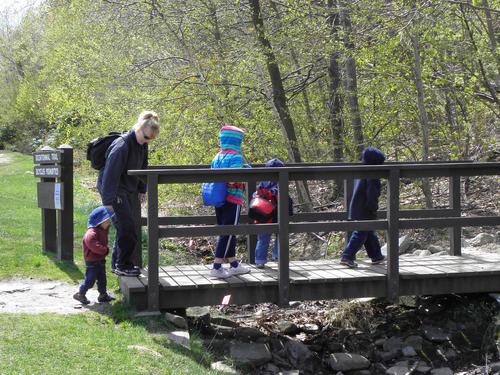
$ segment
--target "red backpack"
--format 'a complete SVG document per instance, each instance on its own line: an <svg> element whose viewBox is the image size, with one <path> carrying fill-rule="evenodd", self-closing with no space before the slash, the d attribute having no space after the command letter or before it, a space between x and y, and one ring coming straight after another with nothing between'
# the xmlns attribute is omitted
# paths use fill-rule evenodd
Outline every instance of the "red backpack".
<svg viewBox="0 0 500 375"><path fill-rule="evenodd" d="M254 195L249 204L248 215L249 217L259 223L264 223L268 222L273 219L273 214L276 208L276 197L268 189L259 188L257 192Z"/></svg>

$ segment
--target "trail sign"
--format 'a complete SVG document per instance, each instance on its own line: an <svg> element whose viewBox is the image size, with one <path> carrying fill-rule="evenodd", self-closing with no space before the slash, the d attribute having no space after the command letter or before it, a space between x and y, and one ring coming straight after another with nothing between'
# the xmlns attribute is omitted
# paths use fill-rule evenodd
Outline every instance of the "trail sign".
<svg viewBox="0 0 500 375"><path fill-rule="evenodd" d="M42 151L38 151L33 154L34 163L37 164L51 164L60 163L61 161L61 152L57 150L40 150Z"/></svg>
<svg viewBox="0 0 500 375"><path fill-rule="evenodd" d="M34 169L34 173L35 177L52 178L56 178L61 177L61 167L58 165L44 165L40 166L35 166Z"/></svg>
<svg viewBox="0 0 500 375"><path fill-rule="evenodd" d="M37 184L38 200L38 207L40 208L61 210L64 209L64 185L60 183L46 182L40 182Z"/></svg>

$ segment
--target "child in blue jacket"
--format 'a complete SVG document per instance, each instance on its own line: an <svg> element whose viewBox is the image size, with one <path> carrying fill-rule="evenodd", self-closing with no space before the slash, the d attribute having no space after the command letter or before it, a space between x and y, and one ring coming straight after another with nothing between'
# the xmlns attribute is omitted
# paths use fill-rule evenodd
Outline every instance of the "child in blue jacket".
<svg viewBox="0 0 500 375"><path fill-rule="evenodd" d="M277 211L278 189L278 183L275 181L263 181L258 184L256 194L260 195L264 198L274 203L276 207L273 213L273 217L267 222L272 223L277 223ZM257 268L263 268L267 262L269 246L271 241L271 233L260 233L257 238L257 242L255 252L255 263ZM265 167L285 167L284 163L279 159L274 158L266 162ZM273 261L278 259L278 253L279 243L277 235L273 245L272 259ZM289 214L293 215L293 201L289 196Z"/></svg>
<svg viewBox="0 0 500 375"><path fill-rule="evenodd" d="M381 184L380 179L356 179L354 182L353 194L349 208L349 220L373 220L377 218L378 202L381 191ZM357 252L364 246L373 264L378 264L384 261L385 257L382 255L379 241L374 230L370 231L353 231L349 241L343 252L340 264L345 265L351 268L355 268L359 265L355 262ZM374 147L368 147L363 150L361 157L362 164L373 165L378 165L383 164L385 160L385 156L382 151Z"/></svg>
<svg viewBox="0 0 500 375"><path fill-rule="evenodd" d="M250 272L250 268L241 263L236 257L236 237L233 235L222 235L218 237L213 267L209 272L210 277L224 279L235 275L244 274ZM220 150L213 159L211 165L212 168L243 168L243 157L241 151L241 144L245 134L241 128L227 124L220 129L219 137L220 139ZM217 221L217 225L234 225L238 224L240 214L241 206L244 202L244 196L245 184L241 182L229 182L227 185L227 193L225 199L225 203L220 207L215 208ZM226 259L230 265L229 269L225 269L222 264Z"/></svg>

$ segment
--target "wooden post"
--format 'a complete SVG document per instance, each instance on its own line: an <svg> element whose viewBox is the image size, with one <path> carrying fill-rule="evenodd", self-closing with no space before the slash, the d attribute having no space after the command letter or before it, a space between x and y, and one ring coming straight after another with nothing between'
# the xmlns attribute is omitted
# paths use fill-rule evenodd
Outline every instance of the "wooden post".
<svg viewBox="0 0 500 375"><path fill-rule="evenodd" d="M280 171L279 174L278 211L278 217L279 231L278 235L279 241L278 267L279 287L279 306L288 306L289 302L289 199L288 172L284 171Z"/></svg>
<svg viewBox="0 0 500 375"><path fill-rule="evenodd" d="M42 238L42 250L47 252L56 253L58 245L57 242L57 219L56 210L43 208L41 210ZM55 178L41 178L41 182L55 182Z"/></svg>
<svg viewBox="0 0 500 375"><path fill-rule="evenodd" d="M57 220L58 224L57 233L57 256L58 260L64 260L73 261L74 224L73 217L73 148L68 145L62 145L58 148L61 152L61 182L63 185L64 194L63 195L63 210L57 210Z"/></svg>
<svg viewBox="0 0 500 375"><path fill-rule="evenodd" d="M461 201L460 180L460 176L449 176L449 207L453 210L452 215L454 217L461 217ZM450 255L461 256L461 227L457 225L452 227L448 229L449 234L450 246Z"/></svg>
<svg viewBox="0 0 500 375"><path fill-rule="evenodd" d="M257 241L257 237L258 236L250 234L246 236L247 250L248 262L251 264L255 264L255 250ZM256 183L254 182L248 182L247 187L247 200L249 204L251 200L253 195L253 194L256 190ZM249 221L251 220L249 217Z"/></svg>
<svg viewBox="0 0 500 375"><path fill-rule="evenodd" d="M148 312L155 312L159 311L159 235L158 212L158 175L148 175L147 180L148 210L147 219L148 241L148 285L147 289L148 293Z"/></svg>
<svg viewBox="0 0 500 375"><path fill-rule="evenodd" d="M393 303L397 301L399 294L399 197L400 193L399 186L399 169L390 169L387 197L387 219L388 223L387 240L387 299Z"/></svg>

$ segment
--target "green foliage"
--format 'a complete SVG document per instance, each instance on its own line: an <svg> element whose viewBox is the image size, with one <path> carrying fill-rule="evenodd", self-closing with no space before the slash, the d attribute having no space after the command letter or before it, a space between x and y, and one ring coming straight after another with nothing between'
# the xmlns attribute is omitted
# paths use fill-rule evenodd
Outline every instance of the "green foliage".
<svg viewBox="0 0 500 375"><path fill-rule="evenodd" d="M188 1L126 2L67 1L51 0L26 15L19 26L0 30L0 80L6 88L0 94L0 128L13 129L18 136L1 138L29 150L43 144L56 145L69 142L81 156L88 140L111 130L126 130L132 126L138 113L144 109L154 109L160 114L162 130L159 139L152 147L151 164L207 164L218 147L217 131L221 123L228 121L246 129L244 151L250 162L262 162L272 157L287 159L287 141L274 113L266 64L250 21L250 11L246 2L222 0L207 2ZM436 159L480 157L485 150L499 147L498 107L489 98L488 82L494 82L499 68L498 52L493 50L488 35L486 13L470 6L444 2L424 3L413 6L408 3L375 1L346 2L341 9L323 3L287 1L261 3L265 27L281 72L300 149L305 161L332 161L332 145L328 103L329 91L328 61L334 51L338 53L340 65L348 55L355 59L357 68L357 93L365 140L384 149L393 160L422 159L422 133L414 80L414 65L410 36L419 40L426 110L430 123L430 157ZM344 104L342 109L344 154L347 160L356 160L349 108ZM330 21L341 12L351 17L352 31L341 27L333 34ZM499 0L483 2L493 9L499 8ZM345 99L345 91L337 92Z"/></svg>

